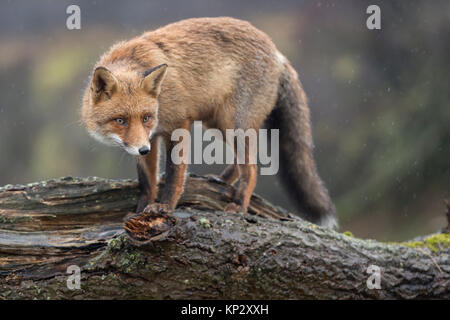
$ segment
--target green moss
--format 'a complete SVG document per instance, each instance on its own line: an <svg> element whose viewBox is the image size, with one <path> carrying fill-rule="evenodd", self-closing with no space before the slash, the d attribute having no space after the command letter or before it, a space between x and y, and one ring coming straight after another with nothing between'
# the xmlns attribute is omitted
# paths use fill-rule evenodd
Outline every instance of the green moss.
<svg viewBox="0 0 450 320"><path fill-rule="evenodd" d="M135 251L126 249L123 253L119 258L119 263L120 267L128 273L132 271L132 270L136 270L140 268L141 267L145 267L145 258L139 253Z"/></svg>
<svg viewBox="0 0 450 320"><path fill-rule="evenodd" d="M209 220L205 218L201 218L199 221L199 222L203 227L208 229L209 228L211 227L210 221Z"/></svg>
<svg viewBox="0 0 450 320"><path fill-rule="evenodd" d="M120 236L109 241L107 250L111 253L114 252L117 259L117 265L123 270L128 273L134 270L141 268L147 268L146 260L144 256L138 251L134 247L127 245L126 240L124 236Z"/></svg>
<svg viewBox="0 0 450 320"><path fill-rule="evenodd" d="M427 248L431 250L433 252L437 252L444 249L449 248L450 248L450 234L446 234L442 233L443 234L438 234L428 237L421 241L412 241L397 243L399 242L391 242L390 244L406 246L412 248Z"/></svg>
<svg viewBox="0 0 450 320"><path fill-rule="evenodd" d="M345 231L344 233L343 231L343 234L349 237L353 237L352 238L354 237L353 233L349 231Z"/></svg>
<svg viewBox="0 0 450 320"><path fill-rule="evenodd" d="M111 252L119 251L123 246L124 245L124 241L123 237L119 236L120 237L114 238L108 242L108 245L107 250Z"/></svg>

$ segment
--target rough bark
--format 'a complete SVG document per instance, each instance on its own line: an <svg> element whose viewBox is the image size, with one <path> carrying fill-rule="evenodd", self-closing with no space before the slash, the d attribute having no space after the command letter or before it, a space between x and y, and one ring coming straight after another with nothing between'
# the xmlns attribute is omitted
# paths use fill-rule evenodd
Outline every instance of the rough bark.
<svg viewBox="0 0 450 320"><path fill-rule="evenodd" d="M192 299L196 298L251 299L321 299L368 298L372 299L399 298L450 298L450 268L448 236L442 236L442 243L434 242L431 248L425 242L413 249L404 244L388 244L359 239L315 226L297 218L257 196L253 196L249 214L231 214L221 211L231 198L233 188L212 178L190 176L187 181L184 195L176 212L177 224L165 237L142 246L135 246L122 231L122 218L135 207L138 192L136 182L129 180L108 180L96 178L79 179L65 178L21 186L7 186L0 189L0 299L52 299L121 298ZM67 289L67 268L70 264L81 267L81 290ZM381 268L381 289L369 289L367 285L367 269L371 264Z"/></svg>

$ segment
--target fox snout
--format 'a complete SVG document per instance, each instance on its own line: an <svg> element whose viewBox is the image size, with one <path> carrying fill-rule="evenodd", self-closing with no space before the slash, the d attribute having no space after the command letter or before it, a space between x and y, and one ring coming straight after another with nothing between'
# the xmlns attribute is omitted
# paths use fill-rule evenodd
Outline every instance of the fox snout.
<svg viewBox="0 0 450 320"><path fill-rule="evenodd" d="M150 149L149 145L145 145L147 146L142 146L142 147L138 149L138 152L142 155L146 155L150 150Z"/></svg>
<svg viewBox="0 0 450 320"><path fill-rule="evenodd" d="M153 128L153 126L140 123L140 117L136 117L136 119L130 119L127 127L123 128L124 130L122 134L125 150L132 155L145 155L149 153L150 149L150 145L149 138Z"/></svg>
<svg viewBox="0 0 450 320"><path fill-rule="evenodd" d="M145 155L149 153L150 151L150 143L136 146L133 146L126 143L123 143L122 146L125 151L132 155L136 156L141 155Z"/></svg>
<svg viewBox="0 0 450 320"><path fill-rule="evenodd" d="M145 155L149 153L150 149L150 145L145 145L139 148L137 147L124 147L125 151L126 151L130 154L135 156L140 155Z"/></svg>
<svg viewBox="0 0 450 320"><path fill-rule="evenodd" d="M147 139L141 142L131 143L124 141L122 145L123 149L130 154L136 156L141 155L145 155L149 153L151 148L148 138Z"/></svg>
<svg viewBox="0 0 450 320"><path fill-rule="evenodd" d="M148 120L144 123L142 123L140 115L135 117L121 118L114 119L99 127L95 130L89 130L89 133L97 140L108 145L119 146L128 153L134 156L145 155L149 153L151 149L150 140L151 135L155 128L156 120Z"/></svg>

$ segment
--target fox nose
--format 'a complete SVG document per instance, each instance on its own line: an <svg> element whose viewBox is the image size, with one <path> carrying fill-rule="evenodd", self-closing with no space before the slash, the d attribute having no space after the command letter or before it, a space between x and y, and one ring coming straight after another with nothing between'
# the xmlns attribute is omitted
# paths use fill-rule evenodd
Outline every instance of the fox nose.
<svg viewBox="0 0 450 320"><path fill-rule="evenodd" d="M147 154L150 150L151 149L147 146L144 146L142 147L138 150L141 155L143 155Z"/></svg>

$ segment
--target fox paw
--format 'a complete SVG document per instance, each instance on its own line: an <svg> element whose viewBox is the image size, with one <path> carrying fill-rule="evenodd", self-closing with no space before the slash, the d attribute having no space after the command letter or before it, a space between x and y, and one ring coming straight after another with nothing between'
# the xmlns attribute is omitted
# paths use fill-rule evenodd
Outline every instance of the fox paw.
<svg viewBox="0 0 450 320"><path fill-rule="evenodd" d="M146 206L143 211L144 214L163 214L165 213L170 215L172 214L172 210L170 209L168 204L157 203L153 203Z"/></svg>
<svg viewBox="0 0 450 320"><path fill-rule="evenodd" d="M233 202L229 203L225 206L224 211L228 213L233 213L244 212L242 206L239 205Z"/></svg>

